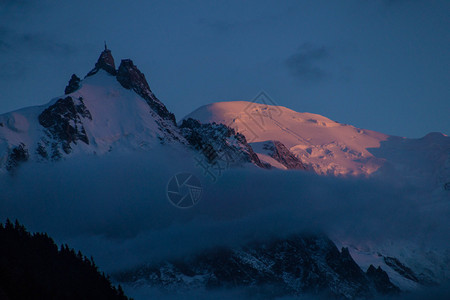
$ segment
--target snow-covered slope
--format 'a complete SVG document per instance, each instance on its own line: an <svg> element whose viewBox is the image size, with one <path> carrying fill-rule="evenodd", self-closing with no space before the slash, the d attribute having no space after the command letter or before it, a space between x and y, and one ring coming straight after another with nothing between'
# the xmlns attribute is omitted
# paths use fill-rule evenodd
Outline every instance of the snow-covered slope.
<svg viewBox="0 0 450 300"><path fill-rule="evenodd" d="M319 115L308 113L299 113L284 107L241 101L234 102L223 102L215 103L201 107L187 116L205 122L214 122L226 124L245 135L250 142L260 142L277 140L281 142L303 162L307 164L320 174L348 175L369 174L374 172L382 165L382 161L374 157L366 148L380 147L380 142L389 139L388 135L366 130L359 129L352 126L338 123Z"/></svg>
<svg viewBox="0 0 450 300"><path fill-rule="evenodd" d="M144 150L151 148L156 144L163 143L174 145L187 145L186 141L181 135L174 121L152 108L152 103L130 88L124 88L118 78L102 65L105 59L115 65L110 51L106 49L100 57L95 69L82 81L77 81L72 78L65 95L55 98L46 105L22 109L6 114L0 115L0 166L12 169L17 166L20 162L28 160L57 160L69 155L75 155L80 153L101 154L111 151ZM139 71L133 64L133 69L121 73Z"/></svg>
<svg viewBox="0 0 450 300"><path fill-rule="evenodd" d="M24 161L54 161L81 154L98 155L110 152L139 151L148 151L161 144L176 148L192 156L194 150L203 150L203 145L192 144L182 135L189 133L177 126L174 116L152 92L144 76L130 59L124 59L117 70L110 50L105 48L94 67L82 81L74 74L65 90L65 94L55 98L46 105L26 108L0 115L0 171L13 171ZM235 144L226 152L236 158L236 165L251 163L258 165L258 158L254 155L256 160L249 157L253 152L243 136L238 137L231 129L225 127L210 136L201 136L202 143L212 145L211 138L220 139L224 145ZM196 132L200 136L206 132ZM249 149L242 153L243 149Z"/></svg>
<svg viewBox="0 0 450 300"><path fill-rule="evenodd" d="M403 172L409 176L423 177L424 174L433 176L433 180L443 184L445 180L450 181L450 137L435 132L421 139L409 139L391 136L370 130L360 129L350 125L342 124L316 114L296 112L285 107L241 101L215 103L203 106L191 113L185 117L196 119L204 123L213 122L225 124L244 134L249 142L281 141L300 161L309 166L318 174L345 175L368 175L381 172L385 175L388 168ZM266 153L256 151L262 160L266 157Z"/></svg>
<svg viewBox="0 0 450 300"><path fill-rule="evenodd" d="M131 150L148 149L161 140L167 143L181 142L186 143L183 137L175 130L176 126L164 120L153 111L141 97L132 91L122 88L114 77L101 70L94 76L89 77L84 80L80 89L71 94L55 98L48 105L23 109L0 116L0 137L1 165L8 164L10 150L22 145L30 158L51 159L57 159L64 155L83 152L100 154L110 151L114 148L120 150L133 149Z"/></svg>

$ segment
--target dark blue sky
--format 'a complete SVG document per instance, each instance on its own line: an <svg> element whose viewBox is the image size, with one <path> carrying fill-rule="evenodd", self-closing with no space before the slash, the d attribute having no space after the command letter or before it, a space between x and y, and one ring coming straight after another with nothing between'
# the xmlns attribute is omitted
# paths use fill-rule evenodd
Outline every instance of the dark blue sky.
<svg viewBox="0 0 450 300"><path fill-rule="evenodd" d="M262 90L268 93L277 104L302 112L318 113L337 121L390 134L411 137L420 137L431 131L439 131L450 135L450 1L402 0L304 1L182 1L50 1L0 0L0 113L27 106L46 103L53 97L61 95L72 73L84 76L93 66L106 40L118 64L122 58L131 58L146 76L153 91L179 119L201 105L218 101L251 100Z"/></svg>

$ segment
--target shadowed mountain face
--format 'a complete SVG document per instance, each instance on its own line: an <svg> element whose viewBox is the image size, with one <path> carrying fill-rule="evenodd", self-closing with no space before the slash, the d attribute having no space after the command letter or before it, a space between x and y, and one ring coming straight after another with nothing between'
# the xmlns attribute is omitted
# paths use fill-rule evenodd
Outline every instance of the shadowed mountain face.
<svg viewBox="0 0 450 300"><path fill-rule="evenodd" d="M89 141L81 119L84 118L92 120L92 116L85 106L82 98L81 97L75 101L69 96L68 97L59 99L56 103L50 106L41 113L38 118L40 125L47 129L47 132L50 138L54 141L59 141L64 152L68 155L71 151L71 144L77 144L77 141L81 141L88 145ZM52 158L56 158L58 155L57 149L53 143L52 148ZM46 157L48 156L47 152L43 150L40 155Z"/></svg>
<svg viewBox="0 0 450 300"><path fill-rule="evenodd" d="M226 168L235 167L244 161L245 162L250 162L262 168L267 168L271 166L262 163L251 147L247 142L245 136L236 132L231 128L222 124L201 124L199 121L191 119L184 120L180 126L183 135L195 149L202 153L210 164L216 164L218 159L227 163Z"/></svg>
<svg viewBox="0 0 450 300"><path fill-rule="evenodd" d="M332 242L324 236L316 235L296 235L285 239L279 239L262 242L254 242L242 247L214 249L186 259L161 263L157 265L143 267L127 272L116 274L115 278L121 282L133 285L149 285L180 293L189 289L202 287L207 289L230 288L245 288L254 295L264 298L310 294L318 294L347 299L372 297L377 294L397 294L400 290L391 283L386 273L381 268L375 269L372 265L367 274L363 272L352 258L345 247L340 252Z"/></svg>
<svg viewBox="0 0 450 300"><path fill-rule="evenodd" d="M100 70L102 69L114 76L118 73L117 72L115 65L114 59L112 55L111 50L107 49L107 47L105 43L105 48L103 52L101 53L95 66L86 76L86 77L91 76L95 74Z"/></svg>
<svg viewBox="0 0 450 300"><path fill-rule="evenodd" d="M387 162L373 175L401 179L407 176L409 181L418 186L422 186L429 189L435 189L446 190L446 184L450 182L450 137L440 133L435 132L418 139L409 139L397 137L392 137L387 140L380 143L380 147L367 149L375 156L384 158Z"/></svg>
<svg viewBox="0 0 450 300"><path fill-rule="evenodd" d="M172 121L175 125L176 122L174 114L168 111L164 104L159 100L156 97L151 90L145 78L145 75L139 71L139 70L133 63L131 59L122 60L118 70L117 77L118 82L126 89L130 89L134 91L144 99L145 99L151 108L160 116L164 119Z"/></svg>

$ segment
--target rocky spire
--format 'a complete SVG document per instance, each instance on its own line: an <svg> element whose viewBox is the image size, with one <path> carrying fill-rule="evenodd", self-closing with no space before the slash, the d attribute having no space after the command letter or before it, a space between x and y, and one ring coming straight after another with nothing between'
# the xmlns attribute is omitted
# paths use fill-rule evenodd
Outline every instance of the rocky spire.
<svg viewBox="0 0 450 300"><path fill-rule="evenodd" d="M123 59L121 63L117 72L117 79L122 86L127 89L132 89L139 95L144 98L152 109L160 116L164 119L172 121L175 125L175 118L174 114L169 112L163 103L158 99L156 97L151 90L148 84L144 74L135 66L132 60L128 59Z"/></svg>
<svg viewBox="0 0 450 300"><path fill-rule="evenodd" d="M107 48L106 41L105 44L105 48L103 52L101 54L93 70L92 70L85 76L87 77L95 74L101 69L102 69L108 72L108 73L112 75L116 75L117 73L113 56L112 57L111 51Z"/></svg>
<svg viewBox="0 0 450 300"><path fill-rule="evenodd" d="M75 74L73 74L70 79L68 84L65 89L65 93L66 95L72 93L78 89L79 89L80 85L80 78Z"/></svg>

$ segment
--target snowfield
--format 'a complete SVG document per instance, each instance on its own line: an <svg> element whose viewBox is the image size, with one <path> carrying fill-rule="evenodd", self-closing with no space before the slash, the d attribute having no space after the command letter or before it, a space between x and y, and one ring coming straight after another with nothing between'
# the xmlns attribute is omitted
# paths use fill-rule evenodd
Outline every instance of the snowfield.
<svg viewBox="0 0 450 300"><path fill-rule="evenodd" d="M450 178L450 137L440 133L431 133L420 139L410 139L388 135L365 129L360 129L350 125L338 123L320 115L308 113L299 113L284 107L244 101L220 102L203 106L189 114L185 118L193 118L205 123L213 122L226 124L246 136L250 143L261 143L267 141L280 141L305 164L309 166L318 174L339 176L358 175L399 176L400 181L407 177L423 185L424 181L433 188L441 188ZM256 147L257 152L263 160L267 160L267 155L260 147ZM278 165L274 164L275 167L283 168Z"/></svg>

